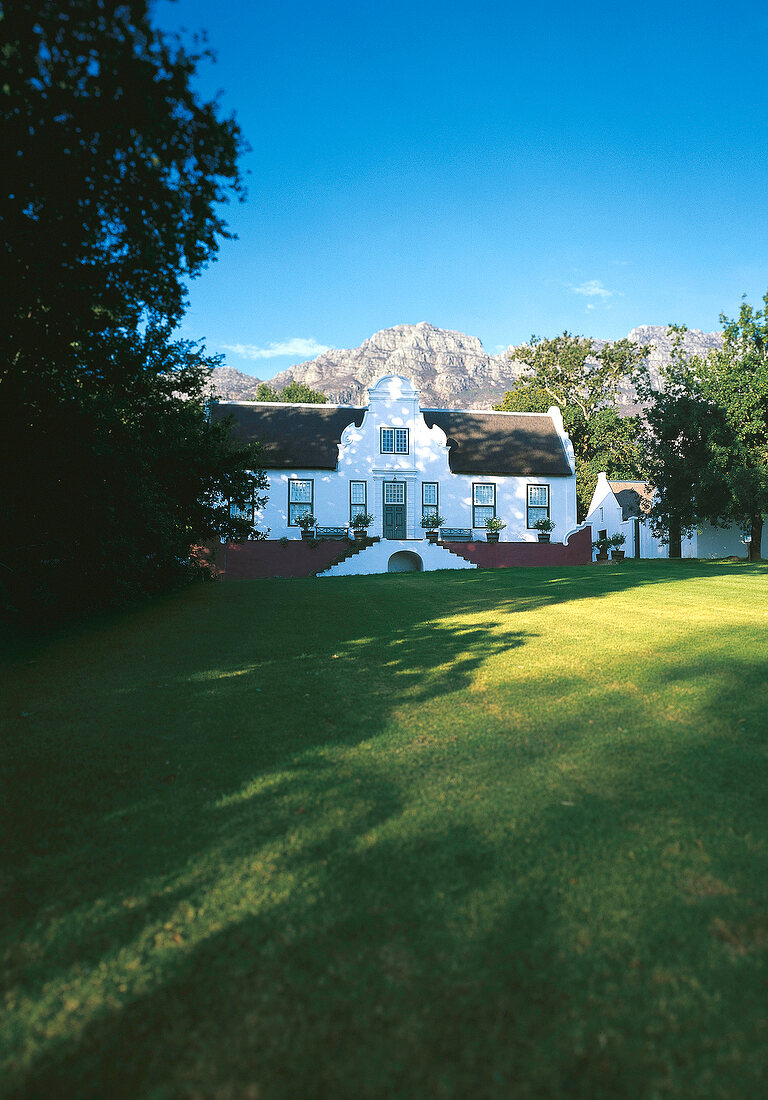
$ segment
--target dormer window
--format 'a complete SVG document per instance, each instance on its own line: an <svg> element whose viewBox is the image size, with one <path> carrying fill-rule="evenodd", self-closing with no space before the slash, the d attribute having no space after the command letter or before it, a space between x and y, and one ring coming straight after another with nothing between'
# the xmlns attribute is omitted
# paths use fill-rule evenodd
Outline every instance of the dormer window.
<svg viewBox="0 0 768 1100"><path fill-rule="evenodd" d="M409 430L402 428L380 428L380 450L382 454L409 454Z"/></svg>

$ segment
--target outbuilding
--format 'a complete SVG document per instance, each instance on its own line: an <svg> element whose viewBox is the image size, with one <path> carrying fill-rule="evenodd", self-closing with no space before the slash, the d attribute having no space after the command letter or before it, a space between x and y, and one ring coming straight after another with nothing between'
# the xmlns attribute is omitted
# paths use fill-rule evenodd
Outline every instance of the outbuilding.
<svg viewBox="0 0 768 1100"><path fill-rule="evenodd" d="M625 535L624 549L626 556L647 559L669 557L669 543L653 534L649 520L655 489L641 480L622 480L609 478L605 472L601 471L585 522L591 525L594 540L620 533ZM720 529L707 522L702 522L690 535L681 539L681 557L686 558L714 559L733 556L748 557L748 550L743 531L735 524ZM768 555L768 524L763 531L762 556Z"/></svg>

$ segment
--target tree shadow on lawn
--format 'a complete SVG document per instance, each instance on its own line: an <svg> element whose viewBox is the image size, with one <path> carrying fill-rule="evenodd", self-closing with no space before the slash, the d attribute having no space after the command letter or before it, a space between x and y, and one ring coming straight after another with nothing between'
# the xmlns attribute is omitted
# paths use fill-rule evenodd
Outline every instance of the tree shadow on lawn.
<svg viewBox="0 0 768 1100"><path fill-rule="evenodd" d="M130 866L135 862L140 874L168 875L170 854L203 846L184 843L187 822L228 792L283 763L313 767L308 749L357 744L374 735L401 703L435 708L441 734L449 723L448 698L468 685L478 668L490 657L526 643L527 634L446 621L451 616L492 609L502 623L504 606L521 602L520 577L526 581L527 608L565 599L573 587L561 575L540 579L536 570L516 570L513 580L501 572L472 576L471 590L462 574L458 585L438 586L443 598L436 609L432 591L418 585L423 578L381 578L385 583L366 606L366 620L346 614L349 594L336 589L330 604L315 586L304 588L296 613L296 630L283 638L283 652L274 652L260 622L234 621L226 613L208 633L206 647L195 637L193 647L168 660L168 682L147 681L140 664L124 674L105 711L55 739L49 727L36 740L33 723L26 723L7 759L11 809L8 847L22 867L29 857L52 860L71 847L82 860L83 823L87 823L94 850L123 849L115 868L130 892ZM90 880L72 867L71 886L63 891L81 902L102 894L101 871ZM27 881L16 901L18 917L33 918L37 890ZM35 796L42 768L48 769L43 800ZM167 803L183 803L183 814L173 812L163 828ZM288 593L284 582L270 593L278 606ZM126 853L123 835L136 832L137 848ZM677 563L665 563L663 579L676 574ZM235 609L233 586L226 586L229 612ZM616 574L617 584L632 584L637 578ZM296 652L299 634L309 652ZM659 583L654 570L642 583ZM392 592L402 597L393 613ZM243 663L244 649L254 660Z"/></svg>
<svg viewBox="0 0 768 1100"><path fill-rule="evenodd" d="M292 835L306 804L325 804L332 819L333 803L355 805L354 828L365 832L402 810L398 784L378 772L349 778L337 759L374 736L404 698L428 703L466 686L478 666L495 652L522 644L523 636L444 627L437 636L430 625L411 621L400 630L367 640L350 653L284 655L282 660L226 661L219 677L209 680L210 654L168 669L168 682L145 683L139 670L126 670L110 697L90 708L87 686L63 670L64 687L48 684L49 698L35 698L36 713L17 721L6 744L5 852L0 927L8 944L5 972L37 998L50 980L74 967L91 966L137 940L146 924L159 928L185 901L217 878L217 864ZM364 665L368 671L355 687L352 713L348 683ZM70 706L79 715L73 723L61 721ZM258 790L242 800L239 792L255 784Z"/></svg>
<svg viewBox="0 0 768 1100"><path fill-rule="evenodd" d="M768 576L768 562L756 563L682 560L639 561L629 560L604 566L590 565L566 569L546 568L517 568L498 570L479 570L474 573L461 575L461 580L470 586L480 585L479 600L483 598L482 588L512 589L502 605L509 609L520 600L519 609L525 611L582 600L600 599L620 593L683 581L694 582L716 578L730 578L748 584L763 580Z"/></svg>
<svg viewBox="0 0 768 1100"><path fill-rule="evenodd" d="M512 1083L532 1061L537 1095L561 1095L569 1076L599 1090L628 1084L631 1064L649 1068L642 1051L625 1050L617 1070L601 1052L591 988L603 999L627 962L621 951L612 962L562 942L561 909L580 851L610 867L627 844L625 819L664 815L686 791L682 820L687 830L704 829L712 814L712 775L731 776L722 811L733 806L734 786L765 772L765 760L754 754L747 765L737 736L671 746L661 757L620 740L605 751L622 777L645 768L624 805L603 774L587 787L584 808L573 807L571 772L556 778L546 796L523 781L549 755L552 769L588 736L585 716L556 712L542 749L511 735L471 776L483 793L506 758L504 775L522 788L517 806L501 799L499 829L517 815L524 834L498 834L469 798L455 800L441 778L464 769L476 745L451 699L490 656L524 644L529 636L446 621L469 606L466 584L435 608L430 591L410 586L392 631L391 586L381 585L368 604L366 623L342 618L348 594L320 601L307 590L297 628L274 650L251 621L253 662L231 643L232 617L224 615L197 650L193 646L169 659L168 682L184 687L167 701L165 684L147 685L139 670L126 673L113 693L120 706L86 717L61 743L33 725L11 746L17 771L15 863L21 893L9 939L19 936L10 963L24 995L46 1001L50 1034L19 1093L28 1096L144 1095L159 1082L177 1096L242 1095L252 1081L261 1082L262 1096L516 1095ZM433 715L435 731L403 743L397 767L361 754L404 705ZM765 663L749 660L720 668L710 707L736 701L746 671L753 686L763 682ZM85 1015L54 1005L47 990L70 986L84 1004L89 998L85 966L112 968ZM27 784L51 754L60 774L39 778L43 804L24 805ZM658 901L637 936L660 937L669 920ZM428 812L413 803L424 753ZM140 982L115 957L122 951L140 957ZM541 701L556 704L566 684L540 685ZM564 949L570 970L561 978L551 962ZM113 776L129 739L133 746L126 772ZM200 908L216 913L197 938ZM618 1044L630 1017L616 1008ZM710 666L690 660L689 675L704 676ZM607 701L605 728L619 724ZM592 906L600 893L595 883L586 889ZM186 927L180 915L186 905L195 914ZM138 625L144 646L159 645ZM299 631L310 653L296 652ZM642 858L653 871L653 845Z"/></svg>
<svg viewBox="0 0 768 1100"><path fill-rule="evenodd" d="M65 1098L159 1096L305 1097L541 1096L708 1095L758 1095L762 1060L757 1036L764 1011L768 922L756 903L755 885L768 882L768 853L750 843L764 810L749 806L739 828L715 837L710 778L727 758L737 764L739 745L713 737L703 743L681 742L658 769L644 756L645 776L638 781L631 758L615 759L605 775L587 777L582 791L566 803L556 795L513 829L492 830L473 819L471 803L462 800L405 829L394 802L376 820L384 828L371 837L370 818L346 830L323 865L316 862L310 819L301 820L309 842L286 850L283 871L295 875L293 890L257 911L231 912L229 923L193 945L168 946L162 977L148 992L132 993L93 1017L76 1040L56 1041L13 1096ZM256 797L249 819L222 808L219 829L238 831L258 821L264 808ZM673 774L689 777L681 794Z"/></svg>

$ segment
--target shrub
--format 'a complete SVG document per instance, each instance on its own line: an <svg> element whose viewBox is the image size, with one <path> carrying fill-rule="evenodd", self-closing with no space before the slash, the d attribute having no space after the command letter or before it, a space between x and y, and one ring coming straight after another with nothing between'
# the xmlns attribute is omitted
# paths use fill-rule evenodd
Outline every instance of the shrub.
<svg viewBox="0 0 768 1100"><path fill-rule="evenodd" d="M446 523L445 518L436 513L425 515L423 515L420 521L421 527L427 530L436 530Z"/></svg>
<svg viewBox="0 0 768 1100"><path fill-rule="evenodd" d="M374 522L375 516L372 514L365 512L360 512L353 517L351 525L355 530L362 530L366 529Z"/></svg>

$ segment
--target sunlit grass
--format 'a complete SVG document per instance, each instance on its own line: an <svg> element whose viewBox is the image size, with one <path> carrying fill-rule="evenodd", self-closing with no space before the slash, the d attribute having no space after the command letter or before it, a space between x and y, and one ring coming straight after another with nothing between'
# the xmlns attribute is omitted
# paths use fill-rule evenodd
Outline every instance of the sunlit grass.
<svg viewBox="0 0 768 1100"><path fill-rule="evenodd" d="M7 822L2 941L5 995L0 1093L32 1097L124 1097L759 1096L768 1022L768 568L730 564L628 563L618 567L231 583L189 591L137 612L19 648L5 660L0 687Z"/></svg>

